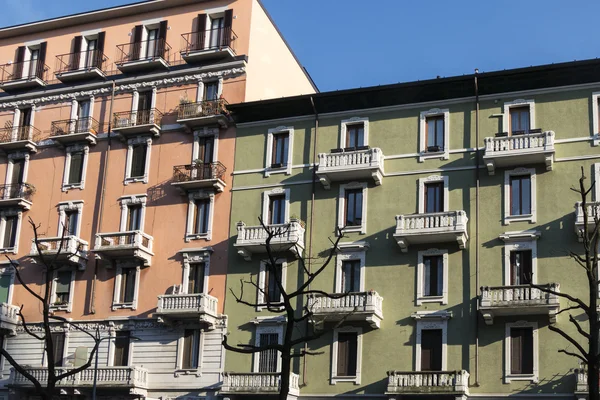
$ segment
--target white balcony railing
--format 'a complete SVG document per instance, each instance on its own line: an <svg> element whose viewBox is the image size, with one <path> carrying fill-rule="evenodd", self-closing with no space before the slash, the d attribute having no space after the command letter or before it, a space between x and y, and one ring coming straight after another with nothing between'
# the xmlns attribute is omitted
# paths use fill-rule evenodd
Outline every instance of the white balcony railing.
<svg viewBox="0 0 600 400"><path fill-rule="evenodd" d="M146 369L132 366L126 367L102 367L98 368L97 377L97 385L100 387L116 387L139 388L143 389L148 387L148 372ZM62 387L81 387L92 386L94 377L94 369L90 368L73 375L58 382L57 386ZM47 367L26 367L27 371L42 384L46 382L48 378L48 371ZM12 385L21 386L33 386L33 384L24 376L12 369L10 380ZM56 374L64 373L73 368L56 368Z"/></svg>
<svg viewBox="0 0 600 400"><path fill-rule="evenodd" d="M468 388L469 374L465 369L459 371L444 371L436 372L432 371L414 372L388 371L388 383L386 393L392 394L397 393L418 394L439 393L469 394Z"/></svg>
<svg viewBox="0 0 600 400"><path fill-rule="evenodd" d="M376 185L380 185L382 181L384 169L384 156L380 148L368 148L362 150L344 151L319 154L319 163L316 172L325 188L329 189L332 181L372 178Z"/></svg>
<svg viewBox="0 0 600 400"><path fill-rule="evenodd" d="M313 312L315 319L324 318L335 320L346 318L349 320L364 320L368 322L375 328L379 328L381 320L383 319L383 298L375 291L342 294L344 293L337 294L341 298L332 298L321 295L311 295L308 299L308 308Z"/></svg>
<svg viewBox="0 0 600 400"><path fill-rule="evenodd" d="M279 393L281 373L233 373L225 372L223 375L223 384L220 392L224 394L229 393L243 393L256 394ZM299 393L299 378L298 374L290 373L290 394L297 396Z"/></svg>
<svg viewBox="0 0 600 400"><path fill-rule="evenodd" d="M158 304L156 314L163 320L170 317L181 319L187 316L197 319L199 318L213 326L218 315L218 299L207 294L180 294L162 295L158 296Z"/></svg>
<svg viewBox="0 0 600 400"><path fill-rule="evenodd" d="M484 138L485 148L484 160L490 174L494 174L495 167L500 166L512 166L524 164L545 163L548 170L552 170L554 151L555 153L554 143L555 133L551 131L544 132L498 137L488 137Z"/></svg>
<svg viewBox="0 0 600 400"><path fill-rule="evenodd" d="M16 327L20 322L18 314L21 309L17 306L6 303L0 303L0 330L7 331L10 335L14 335L16 331Z"/></svg>
<svg viewBox="0 0 600 400"><path fill-rule="evenodd" d="M584 219L584 215L581 201L575 202L575 231L580 241L584 240L583 239ZM600 213L600 200L595 202L588 202L586 206L588 218L588 229L589 233L592 233L595 226L595 219Z"/></svg>
<svg viewBox="0 0 600 400"><path fill-rule="evenodd" d="M130 231L106 233L102 233L96 234L94 252L106 255L112 254L115 257L130 257L137 258L144 261L145 265L150 265L152 256L153 237L141 231L137 230L135 231Z"/></svg>
<svg viewBox="0 0 600 400"><path fill-rule="evenodd" d="M78 266L80 270L84 270L87 263L89 246L88 242L81 239L79 237L70 235L71 236L60 237L38 238L38 246L37 247L34 238L32 241L30 256L34 257L39 255L38 248L39 247L43 254L50 256L58 254L60 259L69 261Z"/></svg>
<svg viewBox="0 0 600 400"><path fill-rule="evenodd" d="M237 230L238 236L234 246L238 248L238 254L242 255L246 260L250 260L252 253L266 253L266 241L270 232L274 234L270 243L271 249L276 252L285 251L291 251L296 257L300 257L305 247L304 242L305 229L301 224L300 220L292 218L288 224L270 225L267 226L268 231L262 226L248 226L243 222L237 222Z"/></svg>
<svg viewBox="0 0 600 400"><path fill-rule="evenodd" d="M457 241L460 249L464 248L468 239L467 228L468 218L464 210L433 213L428 213L396 216L396 229L394 235L402 251L407 252L409 244L436 243L441 243L451 241Z"/></svg>

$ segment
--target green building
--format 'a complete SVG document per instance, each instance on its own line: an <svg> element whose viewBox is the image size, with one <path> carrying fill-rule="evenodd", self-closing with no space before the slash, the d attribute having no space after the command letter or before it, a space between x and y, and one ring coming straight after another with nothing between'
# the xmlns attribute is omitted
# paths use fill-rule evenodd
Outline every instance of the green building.
<svg viewBox="0 0 600 400"><path fill-rule="evenodd" d="M317 320L333 325L353 309L343 324L307 347L322 354L295 361L290 393L302 399L395 399L423 396L500 398L510 396L532 396L538 398L572 398L587 392L584 376L577 376L578 360L556 351L570 348L566 341L547 328L551 323L576 336L567 313L556 314L570 305L558 297L528 287L529 279L562 292L586 296L587 282L583 272L568 256L568 249L581 250L578 235L583 222L577 206L578 194L568 189L577 184L582 166L591 183L600 173L599 127L600 61L593 60L325 93L234 105L231 109L237 122L236 147L230 226L231 235L227 285L239 293L239 281L250 276L269 293L269 277L265 272L264 238L257 218L269 224L289 224L289 232L276 245L297 243L296 251L280 255L284 287L292 290L304 278L296 257L318 257L331 249L337 227L347 227L333 262L310 287L332 293L351 292L344 300L332 301L316 296L308 300ZM251 356L227 352L222 395L231 398L265 397L277 390L278 354L262 353ZM240 304L229 294L225 303L230 343L258 344L281 340L283 329L281 315ZM246 287L246 300L260 302L264 294ZM600 200L600 184L594 192L594 200Z"/></svg>

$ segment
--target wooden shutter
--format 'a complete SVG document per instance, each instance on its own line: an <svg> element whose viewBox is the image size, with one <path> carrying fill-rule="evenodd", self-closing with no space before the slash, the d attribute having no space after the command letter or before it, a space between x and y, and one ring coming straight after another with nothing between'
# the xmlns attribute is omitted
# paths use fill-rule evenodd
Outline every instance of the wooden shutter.
<svg viewBox="0 0 600 400"><path fill-rule="evenodd" d="M53 349L54 366L61 367L63 366L63 361L64 347L65 337L64 333L51 333L51 337Z"/></svg>
<svg viewBox="0 0 600 400"><path fill-rule="evenodd" d="M71 54L70 61L69 69L71 70L75 70L79 69L80 61L81 54L82 36L76 36L73 40L73 53Z"/></svg>
<svg viewBox="0 0 600 400"><path fill-rule="evenodd" d="M18 79L22 78L23 68L23 66L25 55L26 46L19 46L16 53L15 63L13 68L14 79Z"/></svg>
<svg viewBox="0 0 600 400"><path fill-rule="evenodd" d="M436 330L421 330L421 371L440 371L442 366L442 330L434 329Z"/></svg>
<svg viewBox="0 0 600 400"><path fill-rule="evenodd" d="M71 153L69 171L69 175L68 184L77 184L81 183L83 166L83 153L79 152L74 152L76 153Z"/></svg>
<svg viewBox="0 0 600 400"><path fill-rule="evenodd" d="M130 331L121 331L116 333L115 341L114 343L115 347L114 354L113 366L127 366L129 363L129 353Z"/></svg>
<svg viewBox="0 0 600 400"><path fill-rule="evenodd" d="M197 20L196 31L195 45L192 50L200 50L204 49L205 45L206 37L206 28L207 14L198 14Z"/></svg>
<svg viewBox="0 0 600 400"><path fill-rule="evenodd" d="M134 27L133 40L130 50L129 61L134 60L138 60L141 54L142 38L143 31L144 27L143 25L138 25Z"/></svg>
<svg viewBox="0 0 600 400"><path fill-rule="evenodd" d="M181 364L182 369L190 369L194 368L193 363L193 358L194 360L193 353L194 331L187 329L184 332L183 343L183 347L182 366Z"/></svg>
<svg viewBox="0 0 600 400"><path fill-rule="evenodd" d="M339 333L338 338L337 372L337 376L356 376L357 362L357 334L353 332L347 333Z"/></svg>
<svg viewBox="0 0 600 400"><path fill-rule="evenodd" d="M156 55L163 58L167 59L169 58L165 55L167 47L166 42L167 35L168 21L166 20L161 22L159 26L157 46L156 45L157 50Z"/></svg>
<svg viewBox="0 0 600 400"><path fill-rule="evenodd" d="M42 42L40 46L39 60L38 61L36 75L39 78L43 80L44 78L44 73L45 65L47 50L47 42Z"/></svg>
<svg viewBox="0 0 600 400"><path fill-rule="evenodd" d="M231 45L232 32L233 10L229 9L225 11L224 22L224 29L222 41L222 46L227 47Z"/></svg>
<svg viewBox="0 0 600 400"><path fill-rule="evenodd" d="M134 298L135 287L136 273L136 268L128 268L123 270L121 279L122 295L122 302L127 303L132 303Z"/></svg>
<svg viewBox="0 0 600 400"><path fill-rule="evenodd" d="M512 328L510 332L511 348L511 374L521 375L522 374L533 374L533 332L532 328Z"/></svg>
<svg viewBox="0 0 600 400"><path fill-rule="evenodd" d="M94 60L94 64L92 64L98 68L102 69L104 60L104 52L105 44L106 32L103 31L98 34L97 47L96 54Z"/></svg>
<svg viewBox="0 0 600 400"><path fill-rule="evenodd" d="M24 164L25 160L18 160L13 163L12 175L10 184L17 185L23 183ZM18 189L15 185L14 190L18 190Z"/></svg>

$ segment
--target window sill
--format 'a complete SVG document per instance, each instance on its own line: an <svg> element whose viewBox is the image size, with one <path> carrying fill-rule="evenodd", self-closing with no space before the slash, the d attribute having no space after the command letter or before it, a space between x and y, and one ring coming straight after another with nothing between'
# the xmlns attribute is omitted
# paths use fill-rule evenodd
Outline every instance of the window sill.
<svg viewBox="0 0 600 400"><path fill-rule="evenodd" d="M287 175L291 175L291 165L279 168L275 168L267 167L265 169L265 177L267 177L271 175L272 174L281 174L283 173Z"/></svg>
<svg viewBox="0 0 600 400"><path fill-rule="evenodd" d="M504 221L504 225L508 225L513 222L526 222L535 223L536 221L535 215L531 214L526 214L528 215L514 215L505 216Z"/></svg>
<svg viewBox="0 0 600 400"><path fill-rule="evenodd" d="M113 303L112 308L113 311L120 309L128 309L135 310L136 308L135 304L133 303Z"/></svg>
<svg viewBox="0 0 600 400"><path fill-rule="evenodd" d="M418 297L416 300L417 307L418 306L422 305L422 303L439 303L444 305L448 304L448 301L446 296L428 296L424 297Z"/></svg>
<svg viewBox="0 0 600 400"><path fill-rule="evenodd" d="M446 160L450 159L450 156L449 149L445 149L441 151L432 152L428 152L422 149L419 155L419 162L422 162L426 160L433 159Z"/></svg>
<svg viewBox="0 0 600 400"><path fill-rule="evenodd" d="M203 240L210 241L211 239L211 234L207 233L202 233L200 234L187 234L185 237L185 241L188 242L195 240Z"/></svg>
<svg viewBox="0 0 600 400"><path fill-rule="evenodd" d="M363 225L359 226L345 226L347 227L340 226L344 233L355 233L366 234L366 227Z"/></svg>
<svg viewBox="0 0 600 400"><path fill-rule="evenodd" d="M83 182L78 184L63 184L62 189L63 192L66 192L70 190L74 190L76 189L83 190L84 188Z"/></svg>
<svg viewBox="0 0 600 400"><path fill-rule="evenodd" d="M196 369L177 369L173 372L175 377L193 375L197 377L201 377L202 373L199 368L194 368Z"/></svg>
<svg viewBox="0 0 600 400"><path fill-rule="evenodd" d="M537 375L533 374L529 374L525 375L506 375L505 378L505 383L509 383L512 381L529 381L533 383L538 383L539 379Z"/></svg>
<svg viewBox="0 0 600 400"><path fill-rule="evenodd" d="M50 305L49 309L52 311L58 311L71 312L71 304L66 304L64 305Z"/></svg>
<svg viewBox="0 0 600 400"><path fill-rule="evenodd" d="M148 183L148 179L145 175L144 177L130 177L125 179L124 181L124 185L128 185L132 183L142 183L146 184Z"/></svg>
<svg viewBox="0 0 600 400"><path fill-rule="evenodd" d="M2 248L4 249L0 249L0 254L9 254L7 253L17 254L17 249L15 248Z"/></svg>
<svg viewBox="0 0 600 400"><path fill-rule="evenodd" d="M354 385L359 385L360 383L360 377L356 376L343 376L341 377L331 377L331 385L336 385L337 383L344 382L350 382L356 384Z"/></svg>

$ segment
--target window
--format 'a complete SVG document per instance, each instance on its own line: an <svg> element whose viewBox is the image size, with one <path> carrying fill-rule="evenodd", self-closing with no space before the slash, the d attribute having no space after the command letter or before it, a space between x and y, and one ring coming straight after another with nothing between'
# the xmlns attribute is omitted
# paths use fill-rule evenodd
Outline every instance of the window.
<svg viewBox="0 0 600 400"><path fill-rule="evenodd" d="M277 283L277 279L285 290L286 285L287 267L287 262L283 259L276 260L275 270L269 267L269 263L267 260L261 261L260 266L258 281L259 290L257 290L257 302L259 305L256 311L260 311L265 307L260 305L275 303L281 303L281 292Z"/></svg>
<svg viewBox="0 0 600 400"><path fill-rule="evenodd" d="M119 199L121 206L121 218L119 230L121 232L136 231L144 231L144 223L147 195L143 194L144 195L137 195L125 196Z"/></svg>
<svg viewBox="0 0 600 400"><path fill-rule="evenodd" d="M113 366L128 366L130 356L129 352L130 348L130 331L117 331L115 335L114 343L114 347Z"/></svg>
<svg viewBox="0 0 600 400"><path fill-rule="evenodd" d="M152 58L158 55L157 50L157 43L159 30L157 29L148 29L147 32L147 47L146 58Z"/></svg>
<svg viewBox="0 0 600 400"><path fill-rule="evenodd" d="M97 63L95 55L98 47L98 39L88 39L86 48L84 64L86 68L88 68L98 66Z"/></svg>
<svg viewBox="0 0 600 400"><path fill-rule="evenodd" d="M290 189L277 188L272 190L263 192L263 204L262 217L265 224L284 224L288 223L290 219L289 215L290 201Z"/></svg>
<svg viewBox="0 0 600 400"><path fill-rule="evenodd" d="M361 262L360 260L343 260L342 263L342 272L341 276L342 282L342 293L355 292L360 292L360 284Z"/></svg>
<svg viewBox="0 0 600 400"><path fill-rule="evenodd" d="M421 335L421 371L442 371L442 329L428 329L426 330L422 330Z"/></svg>
<svg viewBox="0 0 600 400"><path fill-rule="evenodd" d="M593 124L592 131L593 145L597 147L600 143L600 92L593 92L592 95L592 119Z"/></svg>
<svg viewBox="0 0 600 400"><path fill-rule="evenodd" d="M121 282L119 290L119 297L120 303L132 303L134 298L134 293L136 277L136 272L134 268L128 268L122 270L121 277Z"/></svg>
<svg viewBox="0 0 600 400"><path fill-rule="evenodd" d="M440 159L449 160L449 132L450 128L449 124L450 118L449 110L435 108L420 113L419 134L419 162L423 162L427 159Z"/></svg>
<svg viewBox="0 0 600 400"><path fill-rule="evenodd" d="M206 234L208 231L208 226L210 206L210 199L196 199L195 202L195 216L194 233L199 234Z"/></svg>
<svg viewBox="0 0 600 400"><path fill-rule="evenodd" d="M10 178L10 184L16 185L24 183L24 175L26 168L26 159L19 159L17 160L12 160L12 172Z"/></svg>
<svg viewBox="0 0 600 400"><path fill-rule="evenodd" d="M188 275L187 294L195 294L204 293L205 279L205 273L206 267L205 263L196 263L194 264L190 264L188 270Z"/></svg>
<svg viewBox="0 0 600 400"><path fill-rule="evenodd" d="M361 189L353 189L345 191L345 226L361 226L362 222L363 208L362 210L363 198L362 200L363 190Z"/></svg>
<svg viewBox="0 0 600 400"><path fill-rule="evenodd" d="M32 108L23 108L25 109L20 109L20 115L18 121L18 126L21 127L31 126L32 112Z"/></svg>
<svg viewBox="0 0 600 400"><path fill-rule="evenodd" d="M510 285L522 285L531 283L532 273L532 250L522 250L520 251L510 251Z"/></svg>
<svg viewBox="0 0 600 400"><path fill-rule="evenodd" d="M145 144L140 143L133 146L132 149L132 159L130 176L135 178L136 177L143 177L145 172L145 160L147 149Z"/></svg>
<svg viewBox="0 0 600 400"><path fill-rule="evenodd" d="M431 182L425 184L424 200L425 202L425 213L436 213L444 211L444 182Z"/></svg>
<svg viewBox="0 0 600 400"><path fill-rule="evenodd" d="M73 145L66 148L65 165L62 188L63 191L67 191L73 189L84 189L85 178L89 151L89 146L85 145ZM79 124L87 123L88 119L81 119L76 122Z"/></svg>
<svg viewBox="0 0 600 400"><path fill-rule="evenodd" d="M10 304L11 300L11 289L13 282L13 275L8 273L2 273L0 276L0 304L7 303L5 304Z"/></svg>
<svg viewBox="0 0 600 400"><path fill-rule="evenodd" d="M72 152L71 155L68 182L69 185L76 185L81 183L82 177L84 156L83 152Z"/></svg>
<svg viewBox="0 0 600 400"><path fill-rule="evenodd" d="M417 277L417 292L416 305L432 302L444 304L448 304L448 251L444 249L431 249L418 252Z"/></svg>
<svg viewBox="0 0 600 400"><path fill-rule="evenodd" d="M66 235L73 235L77 236L79 223L79 212L75 210L70 210L65 212L65 221Z"/></svg>
<svg viewBox="0 0 600 400"><path fill-rule="evenodd" d="M210 48L212 49L220 47L223 40L223 35L225 34L224 29L224 17L218 18L211 18L211 27L210 44Z"/></svg>
<svg viewBox="0 0 600 400"><path fill-rule="evenodd" d="M192 240L198 240L202 239L207 240L211 240L212 236L212 227L213 211L215 195L213 191L199 191L189 193L188 214L188 220L185 240L188 242Z"/></svg>
<svg viewBox="0 0 600 400"><path fill-rule="evenodd" d="M340 185L340 190L338 202L338 227L344 228L344 232L355 232L366 233L366 207L367 183L350 183Z"/></svg>
<svg viewBox="0 0 600 400"><path fill-rule="evenodd" d="M535 186L536 178L535 169L518 168L517 169L505 172L504 195L504 225L509 224L513 221L528 221L534 223L536 222L536 193Z"/></svg>
<svg viewBox="0 0 600 400"><path fill-rule="evenodd" d="M273 129L269 129L267 136L267 143L265 159L265 177L267 177L274 173L284 173L288 175L292 174L292 163L294 128L289 126L281 126Z"/></svg>
<svg viewBox="0 0 600 400"><path fill-rule="evenodd" d="M81 218L83 207L83 201L72 201L70 202L63 202L58 204L59 219L58 226L57 237L68 236L75 236L79 237L80 235Z"/></svg>
<svg viewBox="0 0 600 400"><path fill-rule="evenodd" d="M139 288L139 281L140 267L129 262L117 262L117 265L115 277L115 289L112 309L114 310L122 308L137 309L137 299Z"/></svg>
<svg viewBox="0 0 600 400"><path fill-rule="evenodd" d="M426 118L426 140L427 144L426 151L429 152L438 152L444 150L444 117L440 115L441 116L432 116Z"/></svg>
<svg viewBox="0 0 600 400"><path fill-rule="evenodd" d="M16 215L11 215L4 218L3 243L3 249L9 249L16 247L17 234L17 230L19 222L19 217Z"/></svg>
<svg viewBox="0 0 600 400"><path fill-rule="evenodd" d="M520 107L510 107L510 131L511 135L524 134L529 133L530 127L530 113L529 106L524 106Z"/></svg>
<svg viewBox="0 0 600 400"><path fill-rule="evenodd" d="M504 285L522 285L530 283L537 283L537 240L542 234L538 231L523 231L519 232L506 232L498 237L505 242L504 251Z"/></svg>
<svg viewBox="0 0 600 400"><path fill-rule="evenodd" d="M183 264L182 289L186 291L187 294L208 293L210 258L211 250L206 249L198 250L191 249L188 251L182 251Z"/></svg>
<svg viewBox="0 0 600 400"><path fill-rule="evenodd" d="M197 159L201 160L203 164L208 164L214 162L214 148L215 140L214 136L206 136L198 138L198 155ZM210 166L206 166L209 168L203 168L200 172L197 177L199 179L211 179L210 171L211 172Z"/></svg>
<svg viewBox="0 0 600 400"><path fill-rule="evenodd" d="M53 349L53 358L55 367L63 367L64 365L65 336L65 333L61 332L51 332L51 338Z"/></svg>
<svg viewBox="0 0 600 400"><path fill-rule="evenodd" d="M502 121L503 127L503 132L507 133L511 135L526 134L530 132L531 130L536 128L535 119L535 102L531 100L518 99L513 101L504 103L503 108L503 117Z"/></svg>
<svg viewBox="0 0 600 400"><path fill-rule="evenodd" d="M361 377L360 369L362 354L362 329L348 326L342 328L334 329L333 334L332 356L331 383L335 384L338 382L353 382L359 385Z"/></svg>
<svg viewBox="0 0 600 400"><path fill-rule="evenodd" d="M348 125L346 129L347 129L346 138L346 148L355 148L364 146L364 124L360 124L356 124Z"/></svg>
<svg viewBox="0 0 600 400"><path fill-rule="evenodd" d="M441 255L437 255L433 256L425 256L423 261L424 265L424 286L423 290L426 297L435 296L441 296L443 289L443 261Z"/></svg>
<svg viewBox="0 0 600 400"><path fill-rule="evenodd" d="M219 96L219 82L217 81L215 82L209 82L205 83L203 96L203 100L206 101L213 101L218 100Z"/></svg>
<svg viewBox="0 0 600 400"><path fill-rule="evenodd" d="M279 356L278 351L273 349L268 349L270 350L265 350L258 353L258 373L273 373L278 372ZM259 346L265 346L271 344L279 344L279 333L259 333Z"/></svg>
<svg viewBox="0 0 600 400"><path fill-rule="evenodd" d="M126 172L124 184L127 185L134 182L139 182L148 183L149 168L150 162L150 154L152 139L148 137L141 137L128 140L128 146ZM138 123L141 118L145 118L144 114L148 115L148 113L143 113L138 111Z"/></svg>
<svg viewBox="0 0 600 400"><path fill-rule="evenodd" d="M201 334L199 330L185 329L183 337L181 342L182 347L181 360L181 369L188 370L195 370L199 368L200 340L200 336Z"/></svg>
<svg viewBox="0 0 600 400"><path fill-rule="evenodd" d="M62 271L56 271L53 283L53 292L51 309L71 312L72 292L73 272L69 270Z"/></svg>
<svg viewBox="0 0 600 400"><path fill-rule="evenodd" d="M127 208L128 217L127 222L127 231L134 231L141 230L142 208L142 206L138 204L134 205L129 205Z"/></svg>
<svg viewBox="0 0 600 400"><path fill-rule="evenodd" d="M505 339L505 382L508 383L514 380L522 380L538 382L539 369L538 360L538 342L537 323L522 321L506 324Z"/></svg>
<svg viewBox="0 0 600 400"><path fill-rule="evenodd" d="M268 223L272 225L282 224L286 223L285 216L285 210L286 204L285 199L285 195L278 195L274 196L269 196L269 216Z"/></svg>
<svg viewBox="0 0 600 400"><path fill-rule="evenodd" d="M415 371L445 371L447 367L447 323L452 314L447 311L417 311L410 316L416 320L416 348Z"/></svg>
<svg viewBox="0 0 600 400"><path fill-rule="evenodd" d="M355 242L338 243L339 252L336 256L336 268L335 293L358 292L364 292L364 271L366 259L366 252L369 245L365 242L359 241Z"/></svg>
<svg viewBox="0 0 600 400"><path fill-rule="evenodd" d="M273 139L273 144L272 159L271 168L280 168L285 167L288 159L289 137L289 133L285 132L276 134Z"/></svg>

